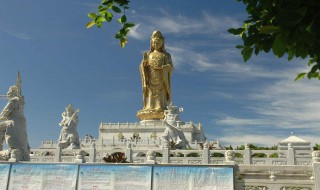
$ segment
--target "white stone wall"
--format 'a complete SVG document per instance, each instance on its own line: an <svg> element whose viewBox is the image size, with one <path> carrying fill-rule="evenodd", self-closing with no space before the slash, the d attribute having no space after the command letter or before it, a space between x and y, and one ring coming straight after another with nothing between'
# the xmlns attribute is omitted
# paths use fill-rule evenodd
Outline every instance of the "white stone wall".
<svg viewBox="0 0 320 190"><path fill-rule="evenodd" d="M152 134L156 132L157 138L160 138L165 129L165 126L162 121L148 121L150 122L136 123L101 123L99 129L99 135L98 139L100 140L114 139L118 139L118 135L121 133L125 139L131 139L134 133L138 133L141 139L146 139L151 138ZM180 126L187 140L190 142L196 141L201 142L205 141L204 133L202 130L201 124L196 125L191 122L186 122L188 123L184 123Z"/></svg>

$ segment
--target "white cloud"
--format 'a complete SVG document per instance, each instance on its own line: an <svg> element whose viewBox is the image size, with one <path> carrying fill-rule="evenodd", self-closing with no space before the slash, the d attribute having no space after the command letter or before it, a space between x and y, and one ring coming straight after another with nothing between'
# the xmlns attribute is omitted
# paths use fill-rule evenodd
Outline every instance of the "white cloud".
<svg viewBox="0 0 320 190"><path fill-rule="evenodd" d="M252 125L266 125L271 123L271 122L265 119L248 119L238 118L227 116L217 121L216 124L221 125L241 126Z"/></svg>
<svg viewBox="0 0 320 190"><path fill-rule="evenodd" d="M275 72L268 70L260 64L250 63L244 63L238 60L239 52L234 51L234 47L228 48L222 48L217 50L215 49L211 51L198 53L199 51L177 46L166 46L168 51L172 56L173 62L176 68L182 69L186 66L191 67L191 71L204 72L214 72L224 76L231 76L234 80L254 78L260 78L281 79L288 71L279 71Z"/></svg>
<svg viewBox="0 0 320 190"><path fill-rule="evenodd" d="M139 28L141 24L136 24L130 31L128 35L129 36L130 36L134 38L139 40L143 40L144 38L144 37L141 32L136 31L139 29Z"/></svg>
<svg viewBox="0 0 320 190"><path fill-rule="evenodd" d="M263 146L272 146L279 143L282 140L286 138L287 137L282 137L271 135L267 135L247 134L238 134L236 135L230 135L219 137L218 140L222 142L223 145L228 146L226 145L231 145L234 147L238 146L243 145L246 143Z"/></svg>
<svg viewBox="0 0 320 190"><path fill-rule="evenodd" d="M31 38L31 37L24 33L17 32L11 31L6 31L7 34L13 37L24 40L30 40Z"/></svg>
<svg viewBox="0 0 320 190"><path fill-rule="evenodd" d="M246 143L248 143L261 146L269 146L278 145L278 143L290 136L290 134L282 135L284 136L278 135L272 135L268 134L264 135L250 134L239 134L235 135L230 135L219 137L218 140L225 146L231 145L234 147L238 146L243 145ZM319 144L319 140L318 136L310 135L304 135L294 134L298 137L307 141L311 142L311 147L315 145L315 142Z"/></svg>
<svg viewBox="0 0 320 190"><path fill-rule="evenodd" d="M301 72L306 68L297 65L295 68L274 71L274 75L278 76L272 81L261 83L260 88L247 89L247 100L246 107L239 108L244 110L255 117L245 116L235 116L236 114L223 114L227 115L214 121L216 125L225 126L225 129L222 131L224 135L221 140L230 144L239 144L247 142L271 145L286 137L285 132L294 131L298 131L299 135L298 136L314 143L320 143L316 134L320 134L320 119L319 115L320 111L320 93L318 88L319 80L309 80L305 79L297 82L294 81L294 73ZM272 131L276 133L271 135ZM309 134L315 134L313 136Z"/></svg>
<svg viewBox="0 0 320 190"><path fill-rule="evenodd" d="M275 121L287 121L292 126L282 126L284 127L288 127L315 128L319 128L320 123L320 119L319 115L320 111L320 93L318 87L319 81L315 80L302 80L297 82L293 81L293 77L289 75L285 75L282 79L272 84L267 85L255 93L250 95L250 97L260 102L260 107L255 109L260 115L271 118ZM288 73L295 73L289 70ZM295 70L301 70L300 68Z"/></svg>
<svg viewBox="0 0 320 190"><path fill-rule="evenodd" d="M241 27L242 23L237 19L229 16L215 16L210 14L206 12L204 12L204 21L205 21L203 25L207 27L209 33L210 32L218 32L225 31L230 28L237 27Z"/></svg>
<svg viewBox="0 0 320 190"><path fill-rule="evenodd" d="M142 40L141 36L147 36L143 34L148 34L154 30L160 30L167 34L174 33L172 34L186 35L209 34L212 36L219 34L225 38L232 39L236 39L230 37L233 35L226 35L228 28L233 27L239 27L241 22L235 18L227 16L215 16L205 12L204 11L203 16L196 19L188 17L181 15L174 15L162 10L161 15L155 16L148 16L141 14L138 15L134 14L135 18L134 22L139 23L139 27L134 30L132 36L133 37L139 40ZM142 35L136 35L137 33Z"/></svg>
<svg viewBox="0 0 320 190"><path fill-rule="evenodd" d="M202 71L211 70L217 66L216 64L212 63L206 55L190 50L178 47L166 46L167 50L171 53L174 64L175 67L178 68L188 65L192 67L192 70L198 71Z"/></svg>

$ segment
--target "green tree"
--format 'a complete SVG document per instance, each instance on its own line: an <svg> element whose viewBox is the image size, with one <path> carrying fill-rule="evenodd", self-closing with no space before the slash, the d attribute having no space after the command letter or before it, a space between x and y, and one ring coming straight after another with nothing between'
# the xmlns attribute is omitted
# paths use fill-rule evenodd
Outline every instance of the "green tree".
<svg viewBox="0 0 320 190"><path fill-rule="evenodd" d="M256 146L252 144L248 144L249 148L252 150L277 150L278 148L278 146L276 145L272 145L274 146L268 147ZM253 154L252 157L258 158L267 157L267 155L263 153L255 153L257 154ZM242 144L239 148L238 146L234 149L237 150L244 150L245 148L244 144L243 146ZM277 153L274 153L270 155L270 157L275 158L279 157Z"/></svg>
<svg viewBox="0 0 320 190"><path fill-rule="evenodd" d="M239 28L232 28L228 30L231 33L242 37L243 44L235 47L241 49L241 53L245 62L249 60L253 53L257 55L262 51L267 53L271 50L279 58L287 55L289 61L296 57L307 58L309 59L308 66L313 66L308 73L299 73L296 78L296 80L304 78L306 74L309 79L313 78L317 78L320 80L320 26L320 0L236 0L245 4L247 13L249 14L248 19L244 21L244 25Z"/></svg>
<svg viewBox="0 0 320 190"><path fill-rule="evenodd" d="M317 142L313 148L313 150L320 150L320 144L317 144Z"/></svg>
<svg viewBox="0 0 320 190"><path fill-rule="evenodd" d="M103 24L105 22L111 22L113 19L115 14L119 15L119 17L117 20L121 25L121 27L118 32L117 34L116 32L115 38L118 39L122 48L125 47L126 43L128 42L127 37L127 35L132 27L136 25L135 24L130 22L127 22L126 12L125 11L130 8L129 7L129 1L127 0L102 0L101 5L98 6L98 10L97 13L90 13L89 12L88 17L92 19L87 25L86 28L89 28L95 25L100 28Z"/></svg>

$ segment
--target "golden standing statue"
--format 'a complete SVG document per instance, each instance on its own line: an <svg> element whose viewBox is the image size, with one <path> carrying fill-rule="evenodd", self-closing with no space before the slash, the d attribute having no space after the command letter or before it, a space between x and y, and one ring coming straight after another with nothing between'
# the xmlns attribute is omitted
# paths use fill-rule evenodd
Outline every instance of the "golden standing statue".
<svg viewBox="0 0 320 190"><path fill-rule="evenodd" d="M170 54L166 52L164 44L165 40L163 36L160 31L154 31L151 37L150 44L150 51L144 52L143 59L139 67L141 76L142 83L143 97L143 109L137 112L137 117L141 120L159 120L164 118L164 111L166 108L167 104L171 102L171 74L173 70L172 60Z"/></svg>

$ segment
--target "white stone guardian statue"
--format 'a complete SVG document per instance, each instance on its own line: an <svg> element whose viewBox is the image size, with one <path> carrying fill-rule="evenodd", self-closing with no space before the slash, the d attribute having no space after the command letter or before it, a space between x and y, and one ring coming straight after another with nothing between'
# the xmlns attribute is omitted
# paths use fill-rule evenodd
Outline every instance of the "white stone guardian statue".
<svg viewBox="0 0 320 190"><path fill-rule="evenodd" d="M62 121L58 124L62 127L58 141L58 147L62 148L63 149L67 148L70 149L78 149L80 148L80 144L79 137L77 130L78 121L78 115L77 115L80 111L79 109L75 111L72 105L70 103L67 108L66 106L66 111L62 113Z"/></svg>
<svg viewBox="0 0 320 190"><path fill-rule="evenodd" d="M10 158L12 154L15 154L15 158L19 161L30 161L30 149L28 141L27 134L26 120L24 114L24 98L21 92L21 80L20 73L18 73L17 81L15 85L10 87L7 93L8 102L0 114L0 142L1 140L0 158L4 159L6 160ZM10 149L6 151L3 151L2 148L4 141L7 143Z"/></svg>
<svg viewBox="0 0 320 190"><path fill-rule="evenodd" d="M163 134L162 135L163 140L164 138L165 144L171 145L169 144L174 143L174 148L179 149L186 149L188 145L188 147L190 147L188 142L183 132L180 127L180 123L183 123L181 122L179 117L179 113L183 112L183 108L178 108L172 104L172 101L168 107L167 105L167 111L166 109L164 113L165 117L163 121L166 127L166 128Z"/></svg>

